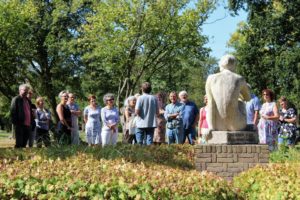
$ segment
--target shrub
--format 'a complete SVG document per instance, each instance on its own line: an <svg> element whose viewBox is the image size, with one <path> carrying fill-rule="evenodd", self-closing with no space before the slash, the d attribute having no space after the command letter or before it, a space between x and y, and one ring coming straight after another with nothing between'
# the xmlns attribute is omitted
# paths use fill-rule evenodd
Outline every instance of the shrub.
<svg viewBox="0 0 300 200"><path fill-rule="evenodd" d="M231 189L230 184L220 178L209 173L200 173L194 170L189 160L189 153L183 149L190 149L190 147L178 146L145 147L120 145L116 147L98 148L69 147L45 149L26 149L23 153L19 150L14 153L18 156L23 155L21 160L20 158L13 160L4 159L0 167L1 171L0 176L0 199L102 199L218 199L235 199L240 198L235 191Z"/></svg>
<svg viewBox="0 0 300 200"><path fill-rule="evenodd" d="M269 200L278 199L299 199L300 195L300 187L299 189L300 181L300 163L287 163L283 164L270 164L265 167L256 167L245 172L234 178L234 186L239 188L241 192L241 195L247 199L271 199Z"/></svg>

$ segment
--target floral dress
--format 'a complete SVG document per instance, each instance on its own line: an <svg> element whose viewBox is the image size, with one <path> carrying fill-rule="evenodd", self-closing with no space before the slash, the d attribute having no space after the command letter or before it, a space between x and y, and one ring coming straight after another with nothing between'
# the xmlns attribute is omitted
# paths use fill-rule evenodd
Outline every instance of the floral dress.
<svg viewBox="0 0 300 200"><path fill-rule="evenodd" d="M296 126L294 123L289 123L284 121L280 121L279 132L279 137L287 139L291 139L295 136L297 127ZM282 119L290 119L296 117L296 113L295 109L291 108L290 108L286 110L279 109L279 115L280 115Z"/></svg>
<svg viewBox="0 0 300 200"><path fill-rule="evenodd" d="M268 120L264 119L261 117L259 122L258 127L259 140L261 144L267 144L269 145L269 149L272 150L276 147L277 137L277 121L272 120ZM260 111L260 116L265 115L269 116L273 116L274 114L273 109L275 105L275 102L271 102L269 103L264 103Z"/></svg>

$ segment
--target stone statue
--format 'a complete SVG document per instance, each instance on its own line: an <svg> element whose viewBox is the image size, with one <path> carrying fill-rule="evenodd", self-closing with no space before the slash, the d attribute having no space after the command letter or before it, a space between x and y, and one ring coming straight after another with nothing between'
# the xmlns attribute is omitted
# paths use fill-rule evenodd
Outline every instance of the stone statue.
<svg viewBox="0 0 300 200"><path fill-rule="evenodd" d="M236 60L234 56L230 55L224 55L219 62L220 72L209 76L206 82L206 92L208 100L208 105L207 120L210 131L235 131L244 130L246 127L246 112L245 105L244 101L250 100L250 94L249 89L245 80L243 77L235 73L234 74L235 68Z"/></svg>

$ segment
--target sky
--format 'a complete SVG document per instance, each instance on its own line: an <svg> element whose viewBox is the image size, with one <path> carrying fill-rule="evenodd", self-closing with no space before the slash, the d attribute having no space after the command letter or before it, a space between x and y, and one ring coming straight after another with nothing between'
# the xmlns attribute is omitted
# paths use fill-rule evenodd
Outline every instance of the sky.
<svg viewBox="0 0 300 200"><path fill-rule="evenodd" d="M247 13L241 10L239 11L239 15L234 17L230 16L229 12L228 11L224 9L224 4L222 4L214 11L208 19L203 26L203 34L209 37L209 41L207 45L206 46L211 48L212 51L211 51L210 55L214 57L218 60L224 55L229 52L233 50L226 45L230 38L230 35L236 31L238 23L242 21L246 21L247 15Z"/></svg>

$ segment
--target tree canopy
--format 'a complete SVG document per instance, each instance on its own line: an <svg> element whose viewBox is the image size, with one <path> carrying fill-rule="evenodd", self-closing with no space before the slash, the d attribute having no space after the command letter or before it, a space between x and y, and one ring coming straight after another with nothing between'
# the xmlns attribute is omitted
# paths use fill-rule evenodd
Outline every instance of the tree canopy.
<svg viewBox="0 0 300 200"><path fill-rule="evenodd" d="M6 100L0 104L5 104L8 110L10 99L17 94L17 88L19 84L26 82L31 84L37 95L46 97L49 106L54 112L57 102L57 95L61 90L68 89L76 93L80 100L85 99L87 95L92 93L99 97L108 92L115 93L120 103L128 96L139 91L139 84L144 81L151 81L155 92L162 90L166 91L184 89L196 97L204 93L204 82L209 68L214 64L214 60L209 58L209 48L204 47L208 40L202 33L202 27L203 23L214 9L216 0L201 0L196 3L186 0L163 0L159 1L141 0L116 0L95 1L89 0L24 0L2 0L0 4L0 92L1 98Z"/></svg>
<svg viewBox="0 0 300 200"><path fill-rule="evenodd" d="M286 96L300 109L300 87L299 79L300 75L300 31L299 27L300 23L300 1L283 1L274 0L270 1L234 1L231 8L237 13L239 8L247 8L249 12L247 22L240 23L238 29L231 37L229 43L235 50L234 54L238 57L239 62L238 69L241 74L245 76L248 81L258 94L264 89L269 88L273 90L278 98L281 94Z"/></svg>

